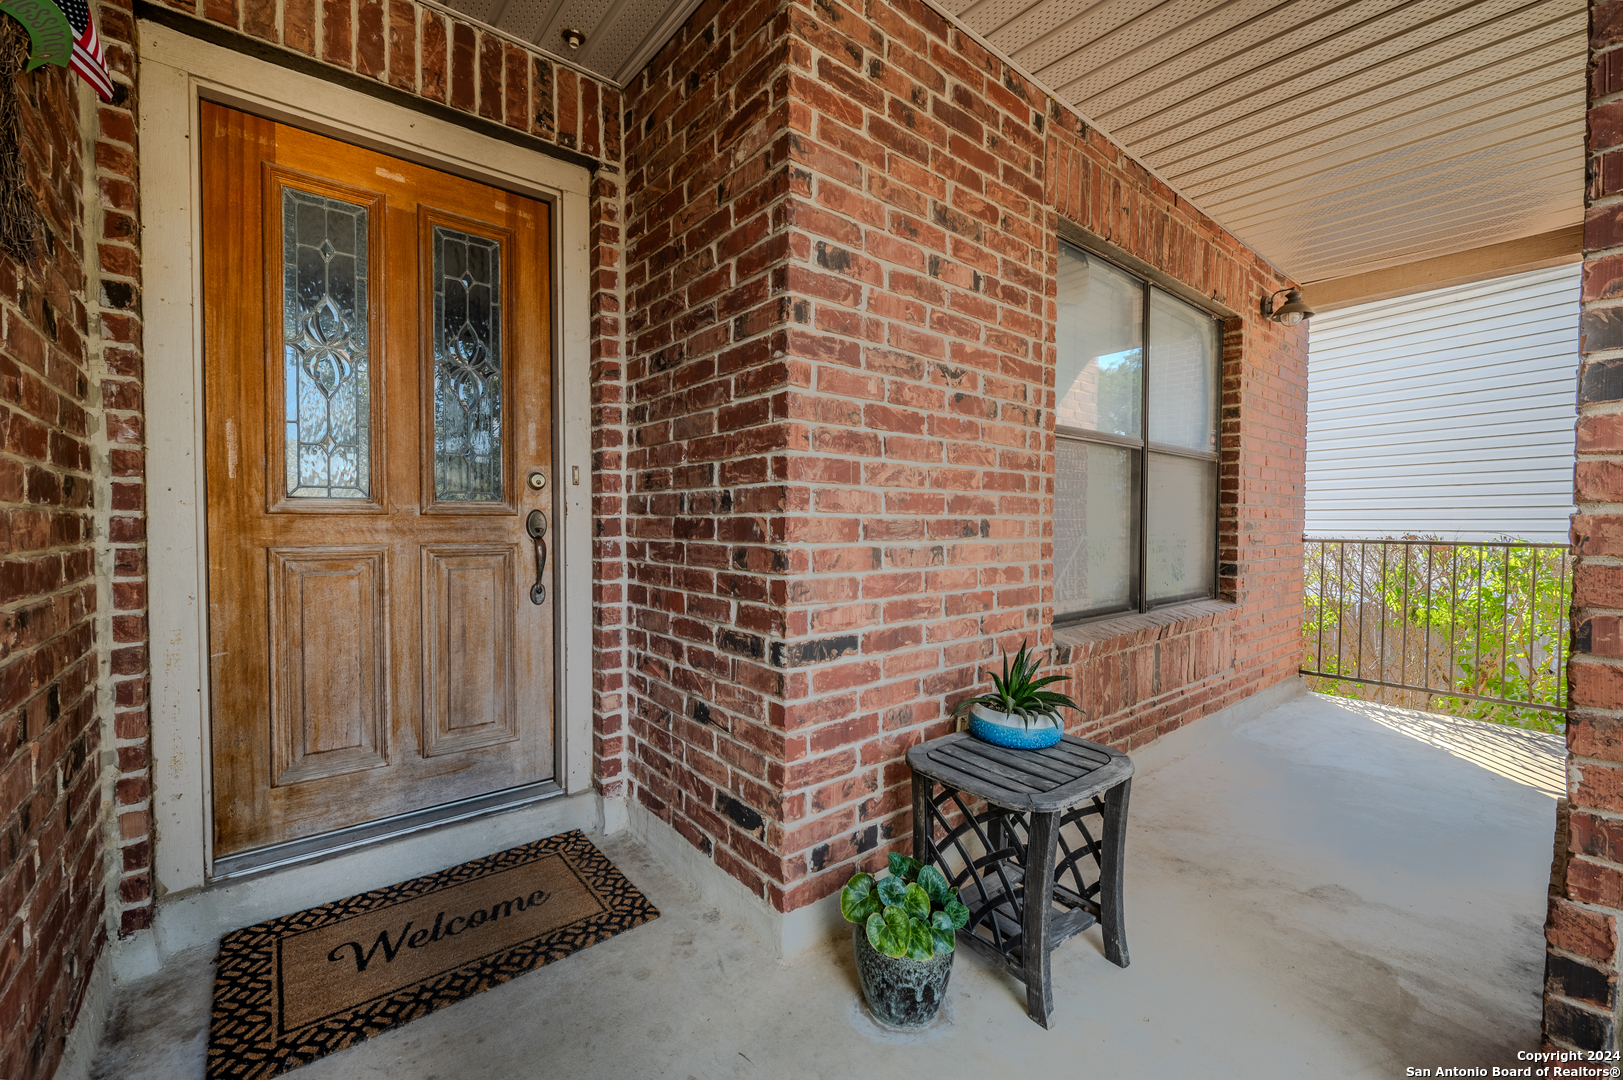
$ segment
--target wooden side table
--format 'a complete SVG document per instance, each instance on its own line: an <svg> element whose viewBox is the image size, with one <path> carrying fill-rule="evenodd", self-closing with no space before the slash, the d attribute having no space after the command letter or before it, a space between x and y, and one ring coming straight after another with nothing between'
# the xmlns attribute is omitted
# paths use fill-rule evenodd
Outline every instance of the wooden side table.
<svg viewBox="0 0 1623 1080"><path fill-rule="evenodd" d="M917 745L906 756L912 771L914 857L942 869L972 914L959 939L996 960L1026 984L1029 1016L1047 1028L1053 1008L1049 954L1068 938L1100 922L1107 959L1124 968L1129 963L1124 929L1122 879L1127 812L1133 766L1127 755L1102 745L1070 736L1045 750L1011 750L990 745L962 732ZM1027 882L1035 882L1051 902L1027 903Z"/></svg>

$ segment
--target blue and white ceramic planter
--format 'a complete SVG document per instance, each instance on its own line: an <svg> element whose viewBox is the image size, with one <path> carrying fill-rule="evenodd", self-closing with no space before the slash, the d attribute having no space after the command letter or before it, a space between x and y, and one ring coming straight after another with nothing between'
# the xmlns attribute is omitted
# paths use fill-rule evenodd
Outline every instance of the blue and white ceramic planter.
<svg viewBox="0 0 1623 1080"><path fill-rule="evenodd" d="M1057 713L1034 718L1028 723L1017 716L1013 716L976 704L970 710L969 732L974 736L993 745L1016 749L1043 749L1057 744L1063 736L1063 726Z"/></svg>

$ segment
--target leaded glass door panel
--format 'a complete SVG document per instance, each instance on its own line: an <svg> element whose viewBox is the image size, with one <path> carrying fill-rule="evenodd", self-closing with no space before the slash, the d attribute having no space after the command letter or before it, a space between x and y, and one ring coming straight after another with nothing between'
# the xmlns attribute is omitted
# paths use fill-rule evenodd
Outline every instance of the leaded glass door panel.
<svg viewBox="0 0 1623 1080"><path fill-rule="evenodd" d="M205 376L215 856L230 856L545 781L554 775L552 559L538 581L536 521L549 545L553 518L549 242L549 208L541 202L206 102L203 108Z"/></svg>

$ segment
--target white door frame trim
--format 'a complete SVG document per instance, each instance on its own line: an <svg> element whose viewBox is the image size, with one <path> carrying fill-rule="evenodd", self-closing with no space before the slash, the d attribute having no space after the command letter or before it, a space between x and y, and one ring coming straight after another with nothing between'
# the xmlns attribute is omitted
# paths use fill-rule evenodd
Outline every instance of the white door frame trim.
<svg viewBox="0 0 1623 1080"><path fill-rule="evenodd" d="M151 648L152 827L157 900L207 886L212 868L204 476L200 136L200 101L211 100L541 199L553 205L555 489L560 522L555 529L557 639L557 780L569 795L590 791L591 709L590 483L569 483L573 465L590 478L589 323L589 173L578 166L142 20L138 25L141 72L140 177L144 287L148 613Z"/></svg>

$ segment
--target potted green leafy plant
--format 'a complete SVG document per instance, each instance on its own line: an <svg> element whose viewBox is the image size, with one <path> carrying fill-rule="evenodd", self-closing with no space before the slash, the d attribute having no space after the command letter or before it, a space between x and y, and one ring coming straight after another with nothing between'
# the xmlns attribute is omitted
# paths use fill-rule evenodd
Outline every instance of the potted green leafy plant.
<svg viewBox="0 0 1623 1080"><path fill-rule="evenodd" d="M933 1022L941 1006L950 974L956 932L968 923L969 912L942 871L898 853L889 854L889 875L878 879L867 873L856 873L840 891L841 912L847 920L856 924L853 935L859 977L869 1009L881 1023L900 1028L917 1028Z"/></svg>
<svg viewBox="0 0 1623 1080"><path fill-rule="evenodd" d="M1068 676L1052 675L1038 678L1039 660L1029 654L1024 641L1012 662L1004 651L1002 675L992 674L993 691L964 701L955 708L953 716L968 714L970 734L994 745L1017 749L1038 749L1055 745L1063 736L1063 722L1058 712L1061 707L1083 711L1069 696L1043 688L1053 683L1067 680Z"/></svg>

